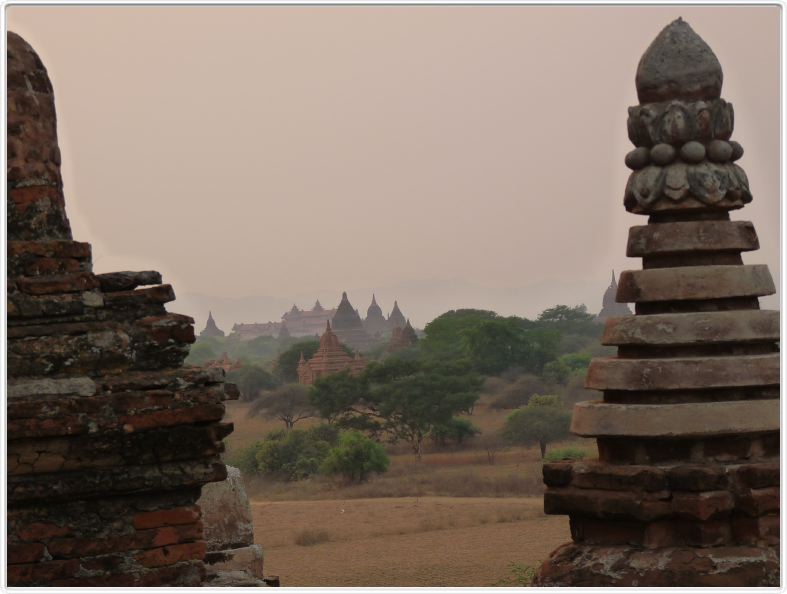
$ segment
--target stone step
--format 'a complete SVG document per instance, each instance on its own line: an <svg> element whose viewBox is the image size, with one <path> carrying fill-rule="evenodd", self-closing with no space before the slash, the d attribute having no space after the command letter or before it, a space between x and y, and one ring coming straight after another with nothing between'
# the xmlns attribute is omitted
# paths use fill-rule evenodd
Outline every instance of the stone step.
<svg viewBox="0 0 787 594"><path fill-rule="evenodd" d="M613 404L597 401L587 401L576 404L573 411L571 430L573 434L584 437L682 438L728 435L753 434L779 430L779 399L651 405Z"/></svg>
<svg viewBox="0 0 787 594"><path fill-rule="evenodd" d="M627 257L639 257L661 255L688 254L698 252L749 251L760 249L756 232L752 223L747 221L709 220L707 221L692 221L659 223L630 227L627 248Z"/></svg>
<svg viewBox="0 0 787 594"><path fill-rule="evenodd" d="M707 357L631 359L617 358L596 358L591 361L586 380L586 388L598 390L633 391L712 389L779 385L780 375L780 354L774 353L763 355L744 355Z"/></svg>
<svg viewBox="0 0 787 594"><path fill-rule="evenodd" d="M737 297L760 297L775 293L775 287L767 265L707 265L670 268L662 268L632 271L623 271L620 276L616 300L621 303L632 302L649 302L718 299Z"/></svg>
<svg viewBox="0 0 787 594"><path fill-rule="evenodd" d="M729 343L742 343L778 341L780 336L780 320L778 311L770 310L741 310L736 311L701 312L629 316L616 318L611 318L606 321L602 344L614 346L630 345L674 346Z"/></svg>

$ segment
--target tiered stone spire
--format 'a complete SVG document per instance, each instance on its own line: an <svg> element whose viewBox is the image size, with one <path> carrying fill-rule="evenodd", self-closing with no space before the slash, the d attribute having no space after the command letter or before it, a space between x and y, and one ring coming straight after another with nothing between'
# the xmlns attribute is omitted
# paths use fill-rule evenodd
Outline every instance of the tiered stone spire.
<svg viewBox="0 0 787 594"><path fill-rule="evenodd" d="M608 319L602 343L618 347L618 357L593 359L588 372L587 387L601 391L604 400L577 404L574 410L572 432L598 440L598 461L544 465L545 512L570 515L572 542L556 550L540 569L537 584L571 586L774 586L779 584L779 312L759 310L758 298L776 291L766 265L743 265L740 252L759 249L752 223L730 220L729 212L752 200L744 171L733 162L743 154L740 145L732 140L733 106L720 98L722 72L714 54L683 20L674 21L660 33L641 59L636 79L640 105L629 109L629 137L637 147L625 158L632 172L625 194L626 209L649 217L648 224L630 229L627 256L642 258L643 270L622 272L616 300L635 303L636 316Z"/></svg>
<svg viewBox="0 0 787 594"><path fill-rule="evenodd" d="M225 337L225 332L218 328L212 316L212 312L209 311L209 316L207 320L206 325L202 332L200 334L201 337Z"/></svg>
<svg viewBox="0 0 787 594"><path fill-rule="evenodd" d="M602 304L602 308L597 317L601 322L611 317L631 315L632 313L627 304L617 302L616 298L618 286L613 269L610 284L603 295Z"/></svg>

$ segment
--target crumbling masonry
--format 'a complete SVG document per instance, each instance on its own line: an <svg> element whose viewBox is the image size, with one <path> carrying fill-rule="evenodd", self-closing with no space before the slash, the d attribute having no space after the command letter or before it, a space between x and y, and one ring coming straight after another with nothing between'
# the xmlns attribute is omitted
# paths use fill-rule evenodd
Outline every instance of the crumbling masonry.
<svg viewBox="0 0 787 594"><path fill-rule="evenodd" d="M166 312L164 304L174 299L173 289L155 272L92 274L90 244L73 241L64 206L53 93L46 70L33 50L20 36L8 33L8 241L7 245L8 399L8 583L13 586L114 586L201 585L206 550L199 506L195 506L202 484L225 479L226 471L219 458L222 437L232 430L231 424L221 424L225 399L237 397L219 369L180 368L194 337L191 317Z"/></svg>
<svg viewBox="0 0 787 594"><path fill-rule="evenodd" d="M624 206L632 213L649 215L648 225L631 227L626 255L642 258L643 270L622 273L616 300L635 303L636 316L608 319L602 343L618 347L618 357L593 359L586 386L603 392L603 401L581 403L574 408L572 432L597 439L599 461L544 465L545 512L569 515L573 542L558 548L542 566L536 581L541 585L584 586L776 586L779 582L779 313L759 309L758 297L775 293L767 266L742 264L741 253L760 247L751 222L731 221L728 213L752 201L745 172L735 163L743 149L732 140L733 106L721 98L722 70L713 52L683 20L674 21L660 33L639 62L636 81L640 105L629 108L628 131L635 148L625 159L632 172L625 193Z"/></svg>

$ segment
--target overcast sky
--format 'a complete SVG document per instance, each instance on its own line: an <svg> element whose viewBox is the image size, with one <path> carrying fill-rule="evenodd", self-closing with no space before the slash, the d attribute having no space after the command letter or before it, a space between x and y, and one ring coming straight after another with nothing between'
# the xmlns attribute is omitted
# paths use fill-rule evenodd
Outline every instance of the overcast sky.
<svg viewBox="0 0 787 594"><path fill-rule="evenodd" d="M234 322L275 319L281 302L298 299L306 306L316 297L333 306L344 289L363 312L374 290L387 311L396 297L418 326L450 307L475 306L531 317L560 297L567 304L584 303L597 312L611 269L640 268L640 261L624 257L628 227L647 220L624 211L621 199L628 174L622 160L631 147L626 134L627 106L637 104L634 77L640 55L663 27L681 14L714 50L724 69L723 97L735 105L735 138L746 148L741 164L749 176L755 202L732 217L754 221L762 250L744 256L746 263L765 262L779 282L779 9L775 7L459 7L273 7L123 7L27 6L7 8L8 27L32 43L47 67L55 89L67 208L75 239L93 243L95 271L158 269L180 297L170 309L193 315L201 326L210 306L219 309L227 327ZM232 299L251 296L273 297L270 310L232 311Z"/></svg>

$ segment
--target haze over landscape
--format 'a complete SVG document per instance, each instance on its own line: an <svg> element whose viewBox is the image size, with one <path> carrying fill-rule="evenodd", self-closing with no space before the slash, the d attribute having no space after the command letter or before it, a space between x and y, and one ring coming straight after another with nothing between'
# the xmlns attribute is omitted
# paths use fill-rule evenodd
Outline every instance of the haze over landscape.
<svg viewBox="0 0 787 594"><path fill-rule="evenodd" d="M335 307L343 290L363 313L374 291L386 314L395 300L418 327L451 308L474 307L531 317L555 303L583 304L596 313L611 271L641 266L623 256L628 227L646 220L623 211L622 197L628 173L622 159L630 147L625 128L626 108L637 103L632 74L645 47L664 24L682 14L713 48L724 68L724 95L736 105L736 137L747 151L741 161L752 182L753 202L741 216L756 225L762 248L743 261L768 264L779 285L779 23L777 7L477 7L280 7L139 7L12 6L7 11L8 26L34 44L48 68L56 91L64 183L74 237L92 241L96 271L157 269L178 291L172 310L194 316L199 330L210 308L225 331L234 323L275 320L294 303L309 307L316 298ZM778 307L776 296L764 300L765 307Z"/></svg>

